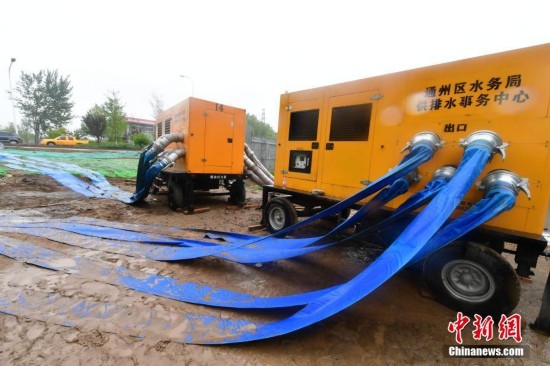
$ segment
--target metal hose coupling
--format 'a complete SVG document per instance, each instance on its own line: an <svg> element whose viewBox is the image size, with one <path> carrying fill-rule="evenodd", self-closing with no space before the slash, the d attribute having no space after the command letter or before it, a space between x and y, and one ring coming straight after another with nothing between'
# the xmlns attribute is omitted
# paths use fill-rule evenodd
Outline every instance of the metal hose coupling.
<svg viewBox="0 0 550 366"><path fill-rule="evenodd" d="M493 153L499 153L504 161L506 156L505 149L509 144L503 142L501 138L495 132L488 130L481 130L471 134L464 139L459 140L461 146L466 149L469 146L477 145L478 146L482 146L490 148Z"/></svg>
<svg viewBox="0 0 550 366"><path fill-rule="evenodd" d="M183 134L181 133L170 133L172 134L167 134L160 137L152 143L151 148L150 146L149 150L152 149L153 151L158 153L164 150L170 143L177 142L183 142Z"/></svg>
<svg viewBox="0 0 550 366"><path fill-rule="evenodd" d="M180 149L176 150L167 150L158 156L156 164L159 164L162 168L163 169L170 167L175 163L175 161L184 156L185 156L186 150L184 149Z"/></svg>
<svg viewBox="0 0 550 366"><path fill-rule="evenodd" d="M401 153L406 151L410 151L413 147L419 144L427 144L431 146L434 151L440 148L444 145L444 141L441 140L439 136L435 133L427 131L425 131L417 134L409 141L401 151Z"/></svg>
<svg viewBox="0 0 550 366"><path fill-rule="evenodd" d="M441 167L434 172L432 178L433 179L442 178L446 180L447 182L451 180L453 178L456 171L456 167L450 165L446 165L446 166Z"/></svg>
<svg viewBox="0 0 550 366"><path fill-rule="evenodd" d="M529 183L528 178L521 178L516 174L510 171L503 169L498 169L490 172L484 177L482 181L477 183L477 188L486 192L487 192L491 189L497 187L505 188L514 191L516 195L521 191L525 193L529 199L531 199L531 195L528 187Z"/></svg>

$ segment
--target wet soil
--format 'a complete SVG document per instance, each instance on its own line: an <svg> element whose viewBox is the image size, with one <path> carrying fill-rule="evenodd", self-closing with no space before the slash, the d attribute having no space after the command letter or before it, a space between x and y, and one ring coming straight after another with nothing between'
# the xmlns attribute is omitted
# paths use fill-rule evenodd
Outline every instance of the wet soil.
<svg viewBox="0 0 550 366"><path fill-rule="evenodd" d="M526 327L522 331L522 346L529 350L529 356L519 359L452 359L446 356L446 346L456 345L453 334L447 331L448 322L456 320L456 313L431 299L418 273L407 271L401 273L369 296L346 310L322 322L295 333L263 341L229 346L200 346L173 342L161 336L140 338L133 337L122 329L103 330L98 326L69 327L0 313L0 364L5 365L233 365L335 365L474 364L527 365L550 364L550 340ZM86 250L19 234L9 234L14 238L25 240L72 255L124 266L149 273L155 273L262 296L274 296L310 291L341 283L349 279L367 266L379 252L368 245L339 246L294 259L261 265L241 265L214 258L199 259L178 263L157 262L141 258ZM149 224L186 228L191 227L248 233L248 227L260 223L261 211L254 208L238 209L228 206L225 197L203 197L197 200L197 207L210 207L208 212L188 215L168 209L166 195L151 196L140 206L129 206L113 200L84 198L44 176L10 172L9 176L0 178L0 212L30 217L55 218L88 217L133 224ZM220 311L214 308L185 304L90 280L44 270L0 256L0 289L34 288L70 297L103 301L139 308L153 308L165 311L183 311L220 316L244 316L242 312ZM522 282L522 299L516 311L529 323L537 317L550 262L540 259L531 282ZM514 345L514 340L474 341L471 335L472 326L468 326L463 334L464 344L485 345ZM288 311L264 311L246 312L251 319L270 320L280 319L293 313ZM254 207L260 204L261 192L249 186L247 204ZM127 191L133 191L133 183L116 178L112 183ZM318 234L328 229L325 223L310 228L301 235Z"/></svg>

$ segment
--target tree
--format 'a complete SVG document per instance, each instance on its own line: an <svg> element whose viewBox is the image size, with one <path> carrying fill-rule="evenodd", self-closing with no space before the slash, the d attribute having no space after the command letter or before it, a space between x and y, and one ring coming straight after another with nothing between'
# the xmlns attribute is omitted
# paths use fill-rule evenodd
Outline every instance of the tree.
<svg viewBox="0 0 550 366"><path fill-rule="evenodd" d="M114 91L110 91L110 93L107 97L107 101L101 107L106 117L107 123L107 134L109 141L113 141L117 143L122 140L125 135L127 127L125 114L123 110L123 106L118 96L118 93Z"/></svg>
<svg viewBox="0 0 550 366"><path fill-rule="evenodd" d="M252 136L264 138L269 139L276 139L277 134L269 124L265 122L259 120L255 115L246 113L246 126L247 130L252 129Z"/></svg>
<svg viewBox="0 0 550 366"><path fill-rule="evenodd" d="M86 139L86 136L91 134L86 126L81 124L81 127L71 132L68 133L71 134L75 137L75 138L80 140L82 139Z"/></svg>
<svg viewBox="0 0 550 366"><path fill-rule="evenodd" d="M19 135L23 140L25 144L32 144L35 140L35 136L32 131L33 131L33 125L28 119L24 118L23 117L21 123L18 129L18 133Z"/></svg>
<svg viewBox="0 0 550 366"><path fill-rule="evenodd" d="M47 134L48 138L53 139L62 135L66 135L67 134L67 130L65 127L61 127L57 129L53 129L46 131L46 136Z"/></svg>
<svg viewBox="0 0 550 366"><path fill-rule="evenodd" d="M142 148L148 145L152 142L148 134L142 133L135 133L130 137L135 146Z"/></svg>
<svg viewBox="0 0 550 366"><path fill-rule="evenodd" d="M107 125L107 119L104 110L100 106L96 105L90 109L82 119L81 129L84 133L88 133L96 138L97 142L100 143L105 133Z"/></svg>
<svg viewBox="0 0 550 366"><path fill-rule="evenodd" d="M7 127L3 128L5 127L0 128L4 131L11 132L15 133L16 131L15 130L15 126L13 122L9 122Z"/></svg>
<svg viewBox="0 0 550 366"><path fill-rule="evenodd" d="M159 95L153 92L151 96L151 98L149 102L153 112L153 118L156 118L160 113L164 111L165 107L165 104L163 98Z"/></svg>
<svg viewBox="0 0 550 366"><path fill-rule="evenodd" d="M14 98L15 104L34 132L34 142L37 144L42 134L49 129L62 127L68 124L73 117L72 112L72 108L74 104L71 100L72 87L68 76L64 77L59 75L57 70L41 70L40 72L29 74L22 72L20 80L17 82L15 90L16 94Z"/></svg>

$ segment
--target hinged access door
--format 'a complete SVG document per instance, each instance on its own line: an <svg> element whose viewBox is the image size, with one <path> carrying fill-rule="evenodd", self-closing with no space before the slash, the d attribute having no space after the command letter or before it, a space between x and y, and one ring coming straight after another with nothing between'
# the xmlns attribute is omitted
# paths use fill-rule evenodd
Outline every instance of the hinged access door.
<svg viewBox="0 0 550 366"><path fill-rule="evenodd" d="M368 179L372 146L372 129L373 125L375 101L370 97L376 95L376 91L358 93L331 97L329 103L326 130L326 141L322 142L321 147L324 151L322 183L335 185L362 188L361 181Z"/></svg>
<svg viewBox="0 0 550 366"><path fill-rule="evenodd" d="M233 150L234 129L233 114L215 110L207 109L205 115L204 154L204 173L216 173L225 172L227 169L220 170L219 168L231 168L232 164Z"/></svg>
<svg viewBox="0 0 550 366"><path fill-rule="evenodd" d="M288 127L288 140L285 152L285 164L288 177L303 180L316 181L317 175L320 143L319 145L319 125L321 118L321 105L322 99L291 103L287 109Z"/></svg>

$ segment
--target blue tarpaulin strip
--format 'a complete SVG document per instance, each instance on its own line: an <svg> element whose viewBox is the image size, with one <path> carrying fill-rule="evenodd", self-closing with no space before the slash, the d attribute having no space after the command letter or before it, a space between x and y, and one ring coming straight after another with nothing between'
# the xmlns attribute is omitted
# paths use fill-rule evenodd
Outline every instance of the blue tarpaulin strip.
<svg viewBox="0 0 550 366"><path fill-rule="evenodd" d="M14 169L41 173L51 177L61 184L76 192L84 195L88 197L107 198L114 198L123 201L128 201L130 194L120 190L109 183L104 176L89 169L86 169L74 164L50 161L42 158L17 156L6 151L0 150L0 160L7 166ZM86 183L75 176L70 172L78 173L90 179L90 183Z"/></svg>

